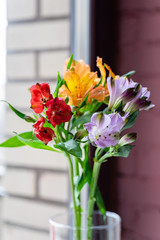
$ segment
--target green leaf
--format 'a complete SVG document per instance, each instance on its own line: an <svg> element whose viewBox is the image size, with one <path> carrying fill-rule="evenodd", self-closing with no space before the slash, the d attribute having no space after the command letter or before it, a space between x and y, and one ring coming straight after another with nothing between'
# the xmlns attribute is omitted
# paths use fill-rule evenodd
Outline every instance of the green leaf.
<svg viewBox="0 0 160 240"><path fill-rule="evenodd" d="M65 103L68 104L69 100L69 96L68 95L65 99Z"/></svg>
<svg viewBox="0 0 160 240"><path fill-rule="evenodd" d="M134 146L135 145L131 145L127 144L123 146L118 149L118 152L113 154L113 156L118 156L127 158L128 157L130 152Z"/></svg>
<svg viewBox="0 0 160 240"><path fill-rule="evenodd" d="M36 121L36 120L29 116L28 116L14 108L11 104L6 101L2 100L0 100L1 101L7 103L10 109L19 117L28 122L30 122L35 123Z"/></svg>
<svg viewBox="0 0 160 240"><path fill-rule="evenodd" d="M43 142L38 140L39 139L35 140L35 138L30 139L22 137L21 136L17 134L17 138L24 144L33 148L46 150L58 152L58 151L49 146L45 145Z"/></svg>
<svg viewBox="0 0 160 240"><path fill-rule="evenodd" d="M87 182L87 178L83 172L79 179L77 186L77 190L79 191L79 195L83 187Z"/></svg>
<svg viewBox="0 0 160 240"><path fill-rule="evenodd" d="M25 144L20 141L17 136L15 136L10 138L4 142L0 144L0 147L11 147L9 148L20 147L25 146ZM35 138L34 136L33 138L33 133L32 131L30 132L25 132L18 135L20 136L27 139L28 137L28 139Z"/></svg>
<svg viewBox="0 0 160 240"><path fill-rule="evenodd" d="M63 78L62 80L58 71L57 78L58 79L55 90L53 94L54 97L58 97L60 87L64 84L65 84L65 82Z"/></svg>
<svg viewBox="0 0 160 240"><path fill-rule="evenodd" d="M102 78L103 79L101 75L100 82L99 80L98 84L95 85L93 89L97 88L102 82Z"/></svg>
<svg viewBox="0 0 160 240"><path fill-rule="evenodd" d="M54 147L66 152L70 154L79 158L83 157L82 156L82 151L80 147L80 143L79 145L77 142L72 139L71 140L61 143L54 145Z"/></svg>
<svg viewBox="0 0 160 240"><path fill-rule="evenodd" d="M43 126L44 127L46 127L51 128L54 132L54 128L52 124L47 121L46 120Z"/></svg>
<svg viewBox="0 0 160 240"><path fill-rule="evenodd" d="M96 189L96 203L98 207L100 212L104 215L106 214L106 208L104 203L103 198L100 191L98 187Z"/></svg>
<svg viewBox="0 0 160 240"><path fill-rule="evenodd" d="M57 77L58 83L62 81L61 76L60 78L60 73L58 71Z"/></svg>
<svg viewBox="0 0 160 240"><path fill-rule="evenodd" d="M79 125L81 125L85 123L90 122L90 121L92 114L86 114L88 115L84 115L77 118L74 122L71 129L73 129Z"/></svg>
<svg viewBox="0 0 160 240"><path fill-rule="evenodd" d="M67 66L67 70L70 69L73 59L73 53L70 58Z"/></svg>
<svg viewBox="0 0 160 240"><path fill-rule="evenodd" d="M131 77L134 73L135 75L135 71L133 71L135 70L131 71L123 75L121 76L123 77L127 77L127 78Z"/></svg>
<svg viewBox="0 0 160 240"><path fill-rule="evenodd" d="M79 109L83 107L86 103L88 99L89 94L88 92L86 96L79 107Z"/></svg>
<svg viewBox="0 0 160 240"><path fill-rule="evenodd" d="M130 128L133 126L138 116L139 112L138 110L136 111L130 115L127 122L123 128L123 130Z"/></svg>
<svg viewBox="0 0 160 240"><path fill-rule="evenodd" d="M85 155L83 162L83 172L81 178L79 180L77 190L80 192L84 185L88 182L88 183L90 187L92 175L92 169L89 162L89 158L88 154L89 150L89 146L87 143L84 147L84 153L85 151L84 157ZM99 189L97 185L96 192L96 203L98 207L100 212L104 215L105 215L106 211L105 205L103 199L103 198Z"/></svg>

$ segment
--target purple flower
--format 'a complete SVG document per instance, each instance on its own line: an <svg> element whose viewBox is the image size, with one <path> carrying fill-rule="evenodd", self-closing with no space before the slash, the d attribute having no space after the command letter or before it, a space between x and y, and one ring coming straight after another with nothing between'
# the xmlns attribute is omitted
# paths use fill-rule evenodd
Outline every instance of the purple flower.
<svg viewBox="0 0 160 240"><path fill-rule="evenodd" d="M150 91L145 87L144 87L136 82L132 81L133 80L129 81L126 77L120 77L117 79L111 79L110 76L107 80L107 83L110 97L109 102L108 109L117 109L117 108L122 101L123 101L123 111L126 112L131 113L137 110L141 111L142 110L148 110L154 107L150 100L149 102L148 100L150 96Z"/></svg>
<svg viewBox="0 0 160 240"><path fill-rule="evenodd" d="M118 104L122 99L123 97L127 97L128 95L129 101L132 97L132 91L128 92L126 90L130 88L134 88L136 83L132 82L131 82L125 77L120 77L117 79L113 79L110 77L108 77L107 80L107 84L109 92L110 97L109 102L108 109L110 110L113 106ZM124 96L121 94L126 93Z"/></svg>
<svg viewBox="0 0 160 240"><path fill-rule="evenodd" d="M142 110L148 110L154 107L156 105L152 104L151 105L151 101L148 101L148 100L150 96L150 92L146 87L142 87L142 85L139 85L138 93L130 102L126 103L126 104L123 109L126 113L127 112L131 113L136 111L137 110L141 111Z"/></svg>
<svg viewBox="0 0 160 240"><path fill-rule="evenodd" d="M120 132L125 124L125 122L126 116L122 117L121 116L119 113L112 113L107 115L102 113L94 113L91 119L91 122L89 123L84 124L85 128L88 130L89 134L89 139L91 140L92 144L97 146L101 148L110 147L111 145L114 146L117 144L118 144L120 137Z"/></svg>

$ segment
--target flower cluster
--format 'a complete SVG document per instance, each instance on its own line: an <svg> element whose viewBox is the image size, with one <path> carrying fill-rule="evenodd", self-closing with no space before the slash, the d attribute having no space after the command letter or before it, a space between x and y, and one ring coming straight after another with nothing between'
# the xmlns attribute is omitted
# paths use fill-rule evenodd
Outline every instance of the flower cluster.
<svg viewBox="0 0 160 240"><path fill-rule="evenodd" d="M106 211L102 196L97 186L98 177L100 170L101 164L108 160L111 156L120 157L128 157L130 152L133 147L132 143L136 140L136 133L128 133L123 135L123 130L133 126L140 111L143 110L148 110L154 107L149 99L150 93L148 89L140 84L134 81L129 77L135 72L130 72L122 76L115 75L107 64L103 63L102 58L97 58L96 64L99 70L100 75L96 72L91 71L89 65L85 64L83 60L77 61L73 60L73 56L65 62L64 75L64 79L57 75L57 83L55 91L52 94L48 83L38 83L30 87L31 99L31 107L34 112L34 117L27 116L14 108L10 103L9 106L13 112L26 121L33 123L33 130L19 134L1 144L0 147L19 147L27 145L34 148L64 153L68 160L70 180L76 231L76 240L81 240L79 232L81 224L81 213L82 209L80 197L81 190L87 182L90 188L88 205L87 222L88 227L87 240L92 239L92 218L95 202L103 215ZM90 165L89 156L89 143L95 146L93 170Z"/></svg>
<svg viewBox="0 0 160 240"><path fill-rule="evenodd" d="M49 84L45 83L33 85L30 89L31 95L31 107L35 113L40 114L45 113L45 117L40 117L34 125L34 133L38 139L42 141L46 144L55 137L54 130L48 127L43 127L46 121L52 124L54 128L62 123L69 122L73 114L70 107L74 107L77 111L75 115L77 114L85 115L86 112L92 112L91 122L85 123L83 127L87 129L89 135L89 139L93 145L103 148L117 145L121 138L121 132L132 114L138 111L151 109L154 105L148 100L150 95L148 89L130 79L125 76L116 76L107 64L103 65L102 58L97 58L97 65L102 77L98 77L97 72L91 72L89 65L85 64L82 60L78 61L72 60L69 68L67 68L69 60L66 61L64 71L64 79L59 86L58 91L58 96L54 98L50 91ZM94 113L91 106L101 106L96 103L106 103L106 108L105 112ZM64 103L68 97L68 104ZM99 109L94 108L94 111ZM82 104L84 107L81 109Z"/></svg>

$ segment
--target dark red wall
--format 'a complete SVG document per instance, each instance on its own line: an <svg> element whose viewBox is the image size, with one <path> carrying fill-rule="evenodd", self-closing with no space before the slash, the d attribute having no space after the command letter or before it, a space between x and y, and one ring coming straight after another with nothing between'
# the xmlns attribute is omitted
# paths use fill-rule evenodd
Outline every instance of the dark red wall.
<svg viewBox="0 0 160 240"><path fill-rule="evenodd" d="M117 65L118 73L122 74L132 70L136 70L136 73L133 78L144 86L148 87L151 91L151 99L156 106L153 110L146 112L141 112L135 126L132 130L138 132L138 137L136 142L136 146L128 159L118 159L118 169L117 186L118 192L117 197L118 209L121 216L124 230L123 233L123 240L160 240L160 0L119 0L119 36L117 58Z"/></svg>
<svg viewBox="0 0 160 240"><path fill-rule="evenodd" d="M92 36L91 40L92 54L92 65L95 66L96 55L102 57L112 67L116 74L123 74L131 70L136 70L136 74L132 78L151 90L151 99L156 106L154 110L141 112L135 126L129 131L138 133L136 145L128 159L119 158L113 159L104 165L101 171L99 184L105 200L108 209L118 212L122 218L122 227L123 229L122 240L160 240L160 0L98 0L100 1L92 0Z"/></svg>

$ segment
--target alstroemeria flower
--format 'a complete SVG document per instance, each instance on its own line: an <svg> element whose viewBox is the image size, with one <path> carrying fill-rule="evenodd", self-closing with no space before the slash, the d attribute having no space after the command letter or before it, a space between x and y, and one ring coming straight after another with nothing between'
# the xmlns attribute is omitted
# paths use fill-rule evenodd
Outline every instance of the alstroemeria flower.
<svg viewBox="0 0 160 240"><path fill-rule="evenodd" d="M130 88L134 88L135 87L135 83L130 81L125 77L120 77L118 76L113 79L110 77L107 78L107 83L110 97L109 102L108 109L110 110L112 108L116 101L119 101L119 99L124 92L128 89Z"/></svg>
<svg viewBox="0 0 160 240"><path fill-rule="evenodd" d="M114 79L108 78L107 80L109 92L110 96L108 109L110 110L112 108L116 108L121 101L123 101L123 106L124 104L123 111L125 112L132 113L137 110L141 111L142 110L148 110L154 107L150 100L149 102L148 100L150 96L150 91L145 87L144 87L136 82L132 81L130 81L125 77L120 77L116 79Z"/></svg>
<svg viewBox="0 0 160 240"><path fill-rule="evenodd" d="M94 113L91 119L91 122L89 123L84 124L85 128L88 130L89 134L89 138L92 143L97 146L101 148L110 147L111 145L114 146L117 144L118 144L120 137L120 133L125 123L125 118L127 117L120 117L122 116L118 113L112 113L107 115L102 113Z"/></svg>
<svg viewBox="0 0 160 240"><path fill-rule="evenodd" d="M137 94L133 100L132 100L125 105L123 110L126 112L127 112L131 113L136 111L137 110L141 111L142 110L148 110L154 107L156 105L152 104L151 105L151 101L148 101L148 100L150 96L150 92L146 87L142 87L142 85L139 85L138 93Z"/></svg>
<svg viewBox="0 0 160 240"><path fill-rule="evenodd" d="M35 134L37 138L46 144L48 144L48 142L53 141L51 140L55 137L55 133L54 132L51 128L45 127L42 126L45 124L45 119L42 117L38 119L38 121L32 126L34 127L33 134Z"/></svg>
<svg viewBox="0 0 160 240"><path fill-rule="evenodd" d="M64 100L60 98L56 98L52 99L46 103L46 108L47 106L48 111L46 111L47 116L50 122L53 126L54 128L57 125L59 125L64 122L68 122L71 119L72 115L71 108L70 106L66 104Z"/></svg>
<svg viewBox="0 0 160 240"><path fill-rule="evenodd" d="M82 60L78 61L73 61L70 69L65 71L64 75L64 79L67 85L67 88L64 84L59 90L59 96L63 98L69 97L69 105L79 106L83 101L87 94L89 93L88 99L87 102L91 103L91 99L95 99L99 101L103 101L105 97L105 90L103 86L101 86L95 87L99 81L98 77L96 72L91 72L90 69L89 65L85 64Z"/></svg>
<svg viewBox="0 0 160 240"><path fill-rule="evenodd" d="M41 114L44 109L44 107L47 101L51 100L53 97L51 93L50 94L50 89L49 84L45 83L40 84L38 83L34 85L29 89L31 94L31 107L35 113Z"/></svg>

